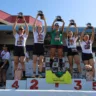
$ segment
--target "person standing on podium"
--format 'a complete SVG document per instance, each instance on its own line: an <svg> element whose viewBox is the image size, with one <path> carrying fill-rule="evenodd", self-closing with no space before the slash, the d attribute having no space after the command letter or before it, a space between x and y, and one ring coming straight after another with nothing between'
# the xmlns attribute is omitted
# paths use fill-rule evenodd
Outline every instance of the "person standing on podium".
<svg viewBox="0 0 96 96"><path fill-rule="evenodd" d="M80 39L80 43L82 50L82 61L83 61L85 66L86 72L87 74L89 72L89 77L91 75L90 81L91 80L93 79L94 81L94 76L96 76L95 72L94 65L95 64L92 52L92 45L94 41L95 31L94 27L90 25L92 24L90 23L88 23L86 28L85 28L81 34ZM85 31L89 29L90 30L91 28L92 33L90 37L87 33L85 35ZM86 74L86 80L88 77Z"/></svg>
<svg viewBox="0 0 96 96"><path fill-rule="evenodd" d="M76 62L78 70L79 74L78 74L80 78L81 76L81 72L80 59L79 54L77 48L77 43L76 43L78 39L78 30L77 25L73 19L71 20L70 21L70 22L67 28L66 35L66 44L68 49L67 54L69 65L69 69L72 76L73 76L73 60L75 64ZM75 30L74 34L71 30L70 32L70 27L73 26L74 26L76 30Z"/></svg>
<svg viewBox="0 0 96 96"><path fill-rule="evenodd" d="M57 16L57 17L54 21L52 25L52 29L50 33L51 40L50 53L50 68L52 69L53 64L56 51L57 48L57 51L59 60L59 64L60 70L62 70L63 62L62 58L63 56L63 37L62 39L63 34L62 36L64 29L64 23L65 25L63 18L62 20L61 16ZM56 22L62 22L63 23L61 29L58 23Z"/></svg>
<svg viewBox="0 0 96 96"><path fill-rule="evenodd" d="M39 56L39 62L38 60L39 65L38 63L39 67L39 76L37 77L42 78L43 76L42 71L43 67L44 55L44 41L47 30L47 25L45 17L42 11L39 11L36 17L35 21L33 25L33 35L34 39L33 52L33 73L32 77L35 78L36 76L36 66L38 58ZM42 21L43 19L44 21L44 26L45 24L44 28L44 30L42 26L43 25L36 25L36 22L38 17L40 17Z"/></svg>
<svg viewBox="0 0 96 96"><path fill-rule="evenodd" d="M25 61L26 47L26 43L29 33L28 25L27 24L24 16L20 13L16 18L13 28L13 35L15 38L15 42L14 55L14 66L15 64L14 72L18 69L19 61L22 67L23 74L23 78L25 78ZM19 19L23 20L24 24L25 23L26 28L25 31L23 26L19 26L19 28L16 32L16 27L18 20L21 20Z"/></svg>

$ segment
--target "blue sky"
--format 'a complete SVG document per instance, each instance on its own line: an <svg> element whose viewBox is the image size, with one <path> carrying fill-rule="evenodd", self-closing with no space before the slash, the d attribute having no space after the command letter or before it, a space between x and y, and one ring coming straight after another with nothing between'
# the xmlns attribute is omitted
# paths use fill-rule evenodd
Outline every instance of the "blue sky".
<svg viewBox="0 0 96 96"><path fill-rule="evenodd" d="M17 14L19 12L23 12L25 16L26 15L30 15L34 17L36 17L36 16L38 10L42 10L44 12L47 22L48 26L49 24L50 26L57 15L63 16L61 17L63 18L65 22L65 26L67 26L69 22L70 19L74 19L76 22L78 26L86 26L84 25L88 22L91 22L93 26L95 26L96 28L96 0L0 0L0 10L2 10L13 15Z"/></svg>

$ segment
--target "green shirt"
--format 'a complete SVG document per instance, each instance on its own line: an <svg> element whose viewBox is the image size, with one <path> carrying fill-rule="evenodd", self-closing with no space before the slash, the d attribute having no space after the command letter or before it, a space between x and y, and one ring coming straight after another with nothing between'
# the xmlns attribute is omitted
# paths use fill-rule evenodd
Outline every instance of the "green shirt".
<svg viewBox="0 0 96 96"><path fill-rule="evenodd" d="M62 38L62 31L51 30L53 31L50 32L51 38L51 45L63 45Z"/></svg>

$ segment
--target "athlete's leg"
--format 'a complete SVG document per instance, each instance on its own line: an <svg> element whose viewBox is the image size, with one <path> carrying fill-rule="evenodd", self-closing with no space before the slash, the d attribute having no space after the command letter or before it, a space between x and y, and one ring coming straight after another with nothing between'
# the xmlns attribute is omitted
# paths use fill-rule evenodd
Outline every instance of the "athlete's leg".
<svg viewBox="0 0 96 96"><path fill-rule="evenodd" d="M73 56L68 56L69 67L71 75L73 74Z"/></svg>
<svg viewBox="0 0 96 96"><path fill-rule="evenodd" d="M14 56L14 70L17 70L19 62L19 57L18 56Z"/></svg>
<svg viewBox="0 0 96 96"><path fill-rule="evenodd" d="M2 69L2 77L4 85L6 85L6 71L8 70Z"/></svg>
<svg viewBox="0 0 96 96"><path fill-rule="evenodd" d="M60 69L62 69L62 65L63 63L62 59L63 53L63 48L59 48L58 50L58 54L59 62Z"/></svg>
<svg viewBox="0 0 96 96"><path fill-rule="evenodd" d="M42 77L42 72L43 66L44 56L40 56L39 59L39 77Z"/></svg>
<svg viewBox="0 0 96 96"><path fill-rule="evenodd" d="M40 56L39 59L39 72L42 72L43 66L44 56Z"/></svg>
<svg viewBox="0 0 96 96"><path fill-rule="evenodd" d="M50 66L52 69L52 65L54 60L56 49L57 48L51 48L50 53Z"/></svg>
<svg viewBox="0 0 96 96"><path fill-rule="evenodd" d="M93 59L91 59L90 58L89 63L92 67L93 77L95 76L95 72L94 65L95 63Z"/></svg>
<svg viewBox="0 0 96 96"><path fill-rule="evenodd" d="M20 59L20 63L22 67L23 73L23 77L25 77L25 56L21 56Z"/></svg>
<svg viewBox="0 0 96 96"><path fill-rule="evenodd" d="M35 77L36 75L36 70L37 58L38 58L37 55L33 55L33 76L31 77Z"/></svg>
<svg viewBox="0 0 96 96"><path fill-rule="evenodd" d="M77 65L77 67L80 74L81 72L81 68L80 63L80 59L79 55L75 55L74 57L74 61Z"/></svg>

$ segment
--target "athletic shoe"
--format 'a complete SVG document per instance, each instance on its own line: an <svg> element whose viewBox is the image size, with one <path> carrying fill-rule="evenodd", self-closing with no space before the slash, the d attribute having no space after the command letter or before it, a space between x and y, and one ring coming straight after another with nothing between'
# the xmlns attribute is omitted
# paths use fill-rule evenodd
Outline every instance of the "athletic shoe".
<svg viewBox="0 0 96 96"><path fill-rule="evenodd" d="M39 72L38 78L43 78L42 72Z"/></svg>

